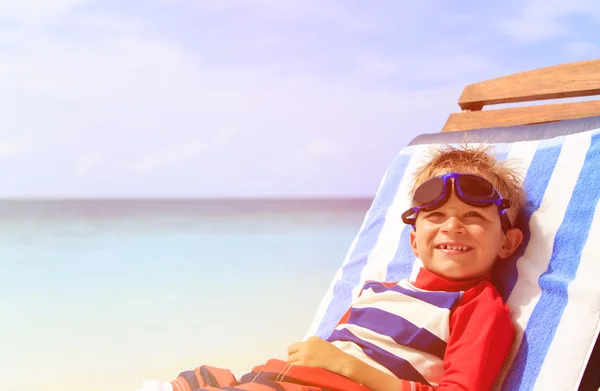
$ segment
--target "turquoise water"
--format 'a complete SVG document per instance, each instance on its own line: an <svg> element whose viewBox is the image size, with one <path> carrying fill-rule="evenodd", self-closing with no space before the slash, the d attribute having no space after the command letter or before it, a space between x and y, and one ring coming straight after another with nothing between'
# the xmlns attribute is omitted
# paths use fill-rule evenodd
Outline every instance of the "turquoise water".
<svg viewBox="0 0 600 391"><path fill-rule="evenodd" d="M144 378L171 379L181 371L203 363L229 367L239 373L269 357L284 357L287 346L303 337L320 301L359 228L370 200L290 201L98 201L0 201L0 260L3 269L0 275L2 349L0 353L0 391L43 390L136 390Z"/></svg>

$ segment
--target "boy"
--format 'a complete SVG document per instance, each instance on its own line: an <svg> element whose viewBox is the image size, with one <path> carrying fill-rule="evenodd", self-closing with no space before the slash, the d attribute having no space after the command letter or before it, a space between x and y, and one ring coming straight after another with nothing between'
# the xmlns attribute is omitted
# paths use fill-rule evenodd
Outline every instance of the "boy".
<svg viewBox="0 0 600 391"><path fill-rule="evenodd" d="M402 215L403 221L413 227L410 236L410 244L415 255L424 264L414 281L386 282L367 281L358 297L326 341L316 337L289 346L287 361L270 360L242 377L239 383L229 371L205 366L183 373L166 388L176 391L209 390L368 391L441 391L458 390L483 391L491 388L512 345L514 332L508 309L490 280L493 263L511 256L522 242L522 232L512 225L524 201L524 193L518 172L492 158L486 149L445 147L434 152L429 161L416 172L412 193L413 206Z"/></svg>

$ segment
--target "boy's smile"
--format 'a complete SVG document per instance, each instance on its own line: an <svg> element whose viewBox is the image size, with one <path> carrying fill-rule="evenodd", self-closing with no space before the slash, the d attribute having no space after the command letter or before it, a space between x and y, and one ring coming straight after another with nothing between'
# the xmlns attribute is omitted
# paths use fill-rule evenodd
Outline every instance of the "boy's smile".
<svg viewBox="0 0 600 391"><path fill-rule="evenodd" d="M439 244L434 248L438 249L447 254L463 254L467 252L472 250L472 247L469 246L463 243L451 242L446 242Z"/></svg>
<svg viewBox="0 0 600 391"><path fill-rule="evenodd" d="M506 236L502 232L500 219L496 205L485 207L475 207L462 202L453 191L447 202L436 209L431 211L422 211L418 214L415 227L410 236L411 245L416 256L422 261L425 268L442 277L452 280L462 280L480 277L489 273L496 259L508 257L520 243L522 235L518 229L514 228L509 230Z"/></svg>

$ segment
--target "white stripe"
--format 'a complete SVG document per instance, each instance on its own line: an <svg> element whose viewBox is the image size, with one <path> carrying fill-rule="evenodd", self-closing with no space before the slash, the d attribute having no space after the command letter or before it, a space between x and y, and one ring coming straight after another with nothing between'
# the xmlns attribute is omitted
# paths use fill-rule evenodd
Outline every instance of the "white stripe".
<svg viewBox="0 0 600 391"><path fill-rule="evenodd" d="M513 168L517 170L524 178L537 151L539 144L538 140L533 141L517 142L511 145L511 147L506 160L516 160L516 164Z"/></svg>
<svg viewBox="0 0 600 391"><path fill-rule="evenodd" d="M412 181L414 173L418 167L424 163L423 159L431 146L427 145L415 146L413 154L407 166L401 182L396 190L395 197L388 209L383 225L374 247L368 256L367 263L361 274L360 283L354 288L353 297L357 297L366 280L375 280L384 281L386 277L387 266L392 260L397 250L402 231L406 226L403 222L401 216L404 211L410 207L410 202L409 193L412 186Z"/></svg>
<svg viewBox="0 0 600 391"><path fill-rule="evenodd" d="M523 337L523 331L539 299L541 293L538 281L540 275L546 271L552 254L556 232L562 222L580 171L583 165L586 153L591 141L591 134L589 132L566 136L555 168L552 174L539 209L532 214L530 223L531 237L524 254L517 262L518 280L507 302L515 328L515 341L512 349L504 365L502 372L498 378L503 379L514 358ZM502 381L498 381L496 387L500 386Z"/></svg>
<svg viewBox="0 0 600 391"><path fill-rule="evenodd" d="M547 390L551 389L562 390L571 389L573 385L579 383L585 369L585 365L581 366L581 362L586 362L590 355L600 326L600 286L597 279L600 274L600 244L597 239L600 238L600 208L597 204L587 241L582 251L581 262L574 279L568 287L568 302L556 331L554 338L539 374L535 386L534 390Z"/></svg>
<svg viewBox="0 0 600 391"><path fill-rule="evenodd" d="M400 315L411 323L430 332L447 343L449 334L449 321L450 311L444 308L440 308L436 306L418 299L390 290L380 293L374 292L370 287L362 293L353 306L355 308L377 308L392 314Z"/></svg>
<svg viewBox="0 0 600 391"><path fill-rule="evenodd" d="M175 382L174 382L177 387L177 391L185 391L185 387L181 380L179 379L175 379ZM181 389L180 387L181 385Z"/></svg>
<svg viewBox="0 0 600 391"><path fill-rule="evenodd" d="M438 384L444 371L442 359L433 355L411 348L405 346L399 345L388 336L382 335L365 328L350 324L345 324L337 327L336 330L341 330L346 329L362 340L371 343L397 357L400 357L409 362L425 379L428 382L434 386ZM346 353L352 354L350 351Z"/></svg>

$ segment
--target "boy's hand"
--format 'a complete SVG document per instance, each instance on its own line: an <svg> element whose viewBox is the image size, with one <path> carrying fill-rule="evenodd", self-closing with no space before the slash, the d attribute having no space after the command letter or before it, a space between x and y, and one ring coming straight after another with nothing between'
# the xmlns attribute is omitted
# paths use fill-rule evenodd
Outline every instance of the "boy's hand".
<svg viewBox="0 0 600 391"><path fill-rule="evenodd" d="M333 372L340 373L344 366L343 362L348 355L332 344L316 336L312 336L303 342L298 342L293 344L288 347L288 355L287 362L294 365L301 365L322 368Z"/></svg>

